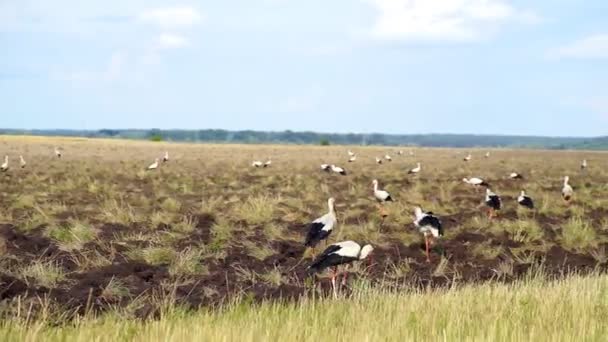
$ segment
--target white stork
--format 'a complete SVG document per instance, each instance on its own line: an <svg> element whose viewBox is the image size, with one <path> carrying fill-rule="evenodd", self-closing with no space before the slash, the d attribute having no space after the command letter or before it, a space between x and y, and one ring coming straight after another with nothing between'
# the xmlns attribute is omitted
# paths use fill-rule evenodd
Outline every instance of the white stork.
<svg viewBox="0 0 608 342"><path fill-rule="evenodd" d="M331 170L331 168L329 164L321 164L321 170L328 172L332 171Z"/></svg>
<svg viewBox="0 0 608 342"><path fill-rule="evenodd" d="M516 172L512 172L511 174L510 172L509 178L512 179L518 179L520 180L524 178L521 174Z"/></svg>
<svg viewBox="0 0 608 342"><path fill-rule="evenodd" d="M524 190L523 189L517 199L518 204L529 209L534 209L534 203L531 197L527 196Z"/></svg>
<svg viewBox="0 0 608 342"><path fill-rule="evenodd" d="M401 150L400 150L396 153L401 156L402 154L403 156L403 151Z"/></svg>
<svg viewBox="0 0 608 342"><path fill-rule="evenodd" d="M252 163L252 167L256 167L257 168L262 167L265 165L260 161L253 161Z"/></svg>
<svg viewBox="0 0 608 342"><path fill-rule="evenodd" d="M352 155L349 159L348 162L350 163L355 162L357 158L356 155Z"/></svg>
<svg viewBox="0 0 608 342"><path fill-rule="evenodd" d="M468 162L472 159L472 155L469 153L463 160L466 162Z"/></svg>
<svg viewBox="0 0 608 342"><path fill-rule="evenodd" d="M147 170L156 170L159 166L159 160L157 157L154 162L155 163L150 164L147 168Z"/></svg>
<svg viewBox="0 0 608 342"><path fill-rule="evenodd" d="M415 207L415 219L414 224L425 237L425 241L427 262L430 262L430 247L433 241L432 239L442 237L444 232L440 219L431 212L423 212L420 207Z"/></svg>
<svg viewBox="0 0 608 342"><path fill-rule="evenodd" d="M501 199L498 195L488 188L486 189L485 204L489 207L488 216L491 219L495 216L496 212L500 210L502 207L502 203Z"/></svg>
<svg viewBox="0 0 608 342"><path fill-rule="evenodd" d="M382 164L382 159L381 159L377 157L374 159L376 159L376 163L378 164Z"/></svg>
<svg viewBox="0 0 608 342"><path fill-rule="evenodd" d="M476 187L483 186L487 187L490 185L482 179L481 178L473 177L471 178L463 178L463 182L472 185Z"/></svg>
<svg viewBox="0 0 608 342"><path fill-rule="evenodd" d="M582 169L580 170L585 170L587 167L587 161L588 160L584 159L583 160L580 167Z"/></svg>
<svg viewBox="0 0 608 342"><path fill-rule="evenodd" d="M319 242L323 240L327 241L327 239L333 230L337 223L336 213L334 208L335 198L329 198L327 203L328 205L328 213L316 219L309 225L309 229L304 243L305 246L314 249Z"/></svg>
<svg viewBox="0 0 608 342"><path fill-rule="evenodd" d="M26 164L27 164L25 160L21 154L20 156L20 166L21 168L25 168Z"/></svg>
<svg viewBox="0 0 608 342"><path fill-rule="evenodd" d="M347 151L349 156L351 157L355 156L355 153L350 150Z"/></svg>
<svg viewBox="0 0 608 342"><path fill-rule="evenodd" d="M387 191L378 189L378 180L374 179L372 183L373 185L374 196L380 203L393 201L392 197L391 196Z"/></svg>
<svg viewBox="0 0 608 342"><path fill-rule="evenodd" d="M332 164L331 166L330 164L331 171L332 171L341 175L345 176L347 175L346 170L342 168Z"/></svg>
<svg viewBox="0 0 608 342"><path fill-rule="evenodd" d="M263 167L266 168L271 166L272 162L271 158L269 156L267 160L264 164Z"/></svg>
<svg viewBox="0 0 608 342"><path fill-rule="evenodd" d="M387 154L383 157L389 162L393 161L392 160L391 156L388 154Z"/></svg>
<svg viewBox="0 0 608 342"><path fill-rule="evenodd" d="M410 156L414 156L414 152L410 150L409 153Z"/></svg>
<svg viewBox="0 0 608 342"><path fill-rule="evenodd" d="M55 147L55 151L54 151L56 156L58 157L56 158L60 158L62 157L62 153L60 149L57 147Z"/></svg>
<svg viewBox="0 0 608 342"><path fill-rule="evenodd" d="M0 165L0 171L4 172L8 171L9 167L9 158L7 154L4 159L4 161L2 165Z"/></svg>
<svg viewBox="0 0 608 342"><path fill-rule="evenodd" d="M413 168L408 171L408 174L418 174L421 170L421 163L418 162L417 165L417 167Z"/></svg>
<svg viewBox="0 0 608 342"><path fill-rule="evenodd" d="M163 163L165 163L169 161L169 155L168 151L166 151L162 159Z"/></svg>
<svg viewBox="0 0 608 342"><path fill-rule="evenodd" d="M485 158L489 158L490 157L490 153L488 150L485 155Z"/></svg>
<svg viewBox="0 0 608 342"><path fill-rule="evenodd" d="M568 203L569 203L572 198L574 192L572 186L569 185L569 176L565 176L564 179L564 184L562 190L562 196L565 202Z"/></svg>
<svg viewBox="0 0 608 342"><path fill-rule="evenodd" d="M336 280L338 273L338 267L341 265L347 265L355 261L363 260L370 256L374 248L369 244L367 244L362 247L358 243L349 240L329 245L313 262L308 268L308 273L312 275L316 273L321 272L327 268L332 268L332 273L331 280L334 297L337 297ZM347 273L345 271L342 283L344 286L346 283Z"/></svg>

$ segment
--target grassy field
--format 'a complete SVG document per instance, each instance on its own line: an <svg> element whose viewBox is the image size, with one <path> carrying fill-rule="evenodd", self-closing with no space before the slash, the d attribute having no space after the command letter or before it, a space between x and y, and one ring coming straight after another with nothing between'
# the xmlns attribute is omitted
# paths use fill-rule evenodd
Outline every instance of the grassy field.
<svg viewBox="0 0 608 342"><path fill-rule="evenodd" d="M571 151L492 150L490 158L484 158L485 150L471 150L474 158L466 164L462 159L470 150L434 149L404 149L405 155L397 155L397 148L377 147L230 145L194 145L133 141L27 137L0 137L0 156L9 155L11 168L0 176L0 312L6 323L3 331L24 338L53 334L74 336L111 329L124 338L154 336L189 337L184 334L209 334L228 338L264 336L274 339L290 331L303 339L352 331L363 337L422 337L451 339L458 335L474 339L554 336L553 327L564 326L564 334L598 336L604 333L595 318L606 306L606 277L576 278L546 285L539 279L524 284L508 285L541 268L545 277L562 279L567 274L603 273L608 265L608 153ZM354 264L348 285L341 287L338 302L325 299L329 289L327 275L305 277L311 254L302 247L308 223L326 212L327 197L335 197L339 224L330 237L330 243L347 239L374 244L373 263ZM447 230L426 264L423 238L412 224L415 205L438 214ZM503 199L505 207L497 219L489 220L483 210L484 193L462 182L462 177L482 176ZM396 199L386 206L389 215L383 224L371 191L373 178ZM573 203L567 206L561 199L562 176L569 175L575 191ZM536 201L536 211L519 209L515 200L522 188ZM244 303L271 301L260 308L242 304L224 311L197 312L238 300ZM347 177L320 171L322 162L346 167ZM168 150L171 160L153 172L144 169ZM251 168L252 160L273 159L270 168ZM348 313L334 329L327 324L340 312ZM79 322L84 314L86 330L63 325L67 322ZM390 153L394 161L377 165L374 158ZM234 323L243 321L252 329L229 331ZM420 175L406 175L418 162L423 163ZM348 164L348 148L357 153L357 162ZM521 172L525 180L506 179L510 172ZM62 325L50 332L37 321ZM140 323L135 318L160 318L160 322ZM582 158L589 161L588 171L578 169ZM55 158L54 146L62 147L63 158ZM430 312L413 315L413 308L427 308ZM19 154L27 160L27 167L19 168ZM560 312L551 308L577 302ZM526 329L514 331L509 327L524 324ZM503 322L493 323L492 317L507 317ZM24 320L41 329L27 329ZM195 321L210 323L191 328ZM545 321L539 313L551 312ZM383 326L397 327L389 332ZM193 309L198 313L180 314Z"/></svg>
<svg viewBox="0 0 608 342"><path fill-rule="evenodd" d="M150 321L125 320L121 315L114 313L96 318L85 318L60 326L50 325L42 319L30 324L13 318L0 324L0 339L4 341L63 341L67 340L80 341L269 341L345 341L355 339L362 341L390 340L395 341L417 340L474 341L605 341L608 331L605 319L608 314L608 276L581 277L575 276L558 282L546 282L538 278L532 278L509 285L490 283L450 290L387 292L359 288L351 298L335 300L321 299L309 299L294 303L267 302L257 306L231 304L220 311L201 311L190 313L168 306L158 320Z"/></svg>

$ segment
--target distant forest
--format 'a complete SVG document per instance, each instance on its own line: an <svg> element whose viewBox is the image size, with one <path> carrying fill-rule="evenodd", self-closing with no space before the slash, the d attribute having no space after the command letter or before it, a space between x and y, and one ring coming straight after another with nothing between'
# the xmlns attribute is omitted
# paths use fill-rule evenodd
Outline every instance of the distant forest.
<svg viewBox="0 0 608 342"><path fill-rule="evenodd" d="M369 134L348 134L286 131L279 132L247 131L232 131L216 129L193 130L127 129L73 130L38 130L0 129L0 134L11 135L67 136L76 137L136 139L158 141L166 141L212 143L241 143L254 144L261 143L341 145L375 145L398 146L449 147L503 147L524 148L608 150L608 136L592 138L489 135L453 134L419 134L403 135L381 134L377 133Z"/></svg>

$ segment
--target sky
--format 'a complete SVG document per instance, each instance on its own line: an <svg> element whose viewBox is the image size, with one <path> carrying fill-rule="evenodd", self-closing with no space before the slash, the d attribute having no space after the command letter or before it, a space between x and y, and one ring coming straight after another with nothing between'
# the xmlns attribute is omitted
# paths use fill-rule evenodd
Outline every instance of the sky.
<svg viewBox="0 0 608 342"><path fill-rule="evenodd" d="M608 2L602 0L250 0L196 1L115 0L91 1L57 0L0 0L0 127L34 129L62 128L79 129L124 128L240 129L409 134L438 133L510 134L556 136L608 136Z"/></svg>

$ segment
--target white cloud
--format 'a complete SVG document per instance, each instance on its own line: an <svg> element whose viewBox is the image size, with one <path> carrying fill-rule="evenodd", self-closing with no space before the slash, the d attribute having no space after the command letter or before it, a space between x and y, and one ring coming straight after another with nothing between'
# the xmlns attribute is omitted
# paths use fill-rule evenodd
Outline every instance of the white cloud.
<svg viewBox="0 0 608 342"><path fill-rule="evenodd" d="M504 1L500 0L364 0L376 8L379 14L371 32L373 38L388 40L453 40L457 41L478 39L489 28L509 20L516 19L523 22L531 22L531 19L538 20L538 16L529 11L519 11Z"/></svg>
<svg viewBox="0 0 608 342"><path fill-rule="evenodd" d="M189 39L183 36L167 33L162 33L159 37L158 44L158 48L163 49L171 49L189 47L190 43Z"/></svg>
<svg viewBox="0 0 608 342"><path fill-rule="evenodd" d="M608 58L608 34L597 34L581 39L570 44L557 49L557 55L560 57L586 59L604 59Z"/></svg>
<svg viewBox="0 0 608 342"><path fill-rule="evenodd" d="M164 28L175 28L192 26L202 20L202 15L195 9L191 7L170 7L166 8L159 8L146 10L139 14L139 18L141 21L153 23Z"/></svg>

